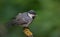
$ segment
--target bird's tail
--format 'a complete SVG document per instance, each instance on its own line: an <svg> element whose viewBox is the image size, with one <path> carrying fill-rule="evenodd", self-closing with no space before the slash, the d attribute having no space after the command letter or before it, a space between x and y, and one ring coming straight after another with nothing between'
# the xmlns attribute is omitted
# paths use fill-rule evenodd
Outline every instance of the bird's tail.
<svg viewBox="0 0 60 37"><path fill-rule="evenodd" d="M8 29L13 27L14 26L13 21L10 21L6 23L6 25Z"/></svg>

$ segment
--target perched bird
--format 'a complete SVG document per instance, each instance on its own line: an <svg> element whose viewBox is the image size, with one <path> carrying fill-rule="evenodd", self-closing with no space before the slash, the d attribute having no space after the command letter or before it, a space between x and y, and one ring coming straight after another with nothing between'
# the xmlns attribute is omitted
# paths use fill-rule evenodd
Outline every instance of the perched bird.
<svg viewBox="0 0 60 37"><path fill-rule="evenodd" d="M7 23L7 27L10 28L13 26L19 26L19 25L23 27L23 31L27 37L33 37L33 35L29 28L28 28L30 24L31 24L34 19L36 15L35 11L34 10L30 10L30 11L22 13L18 13L18 15L16 16L11 20Z"/></svg>
<svg viewBox="0 0 60 37"><path fill-rule="evenodd" d="M18 14L15 18L8 22L8 27L10 27L14 25L21 25L23 27L28 27L33 20L35 18L36 14L34 10L32 10L22 13L18 13Z"/></svg>

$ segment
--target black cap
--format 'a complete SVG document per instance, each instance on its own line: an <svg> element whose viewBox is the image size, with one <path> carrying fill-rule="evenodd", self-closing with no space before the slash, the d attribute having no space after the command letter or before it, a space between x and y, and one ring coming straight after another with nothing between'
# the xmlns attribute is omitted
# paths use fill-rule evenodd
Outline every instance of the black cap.
<svg viewBox="0 0 60 37"><path fill-rule="evenodd" d="M36 15L36 14L34 10L30 10L29 12L28 10L28 13Z"/></svg>

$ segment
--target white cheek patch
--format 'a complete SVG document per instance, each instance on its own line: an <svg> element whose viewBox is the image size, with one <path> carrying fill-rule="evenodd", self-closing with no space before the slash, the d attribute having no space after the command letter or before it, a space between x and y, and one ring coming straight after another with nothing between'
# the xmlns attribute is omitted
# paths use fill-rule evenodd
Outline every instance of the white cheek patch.
<svg viewBox="0 0 60 37"><path fill-rule="evenodd" d="M32 14L32 16L36 16L34 15Z"/></svg>
<svg viewBox="0 0 60 37"><path fill-rule="evenodd" d="M33 15L28 13L28 15L31 19L34 15Z"/></svg>

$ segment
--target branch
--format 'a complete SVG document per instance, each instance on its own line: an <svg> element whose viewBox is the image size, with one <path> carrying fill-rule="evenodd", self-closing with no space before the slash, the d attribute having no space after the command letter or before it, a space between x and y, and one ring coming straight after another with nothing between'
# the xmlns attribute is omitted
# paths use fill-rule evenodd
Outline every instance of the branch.
<svg viewBox="0 0 60 37"><path fill-rule="evenodd" d="M29 30L31 29L25 28L23 31L26 36L29 37L33 37L33 35L31 31Z"/></svg>

